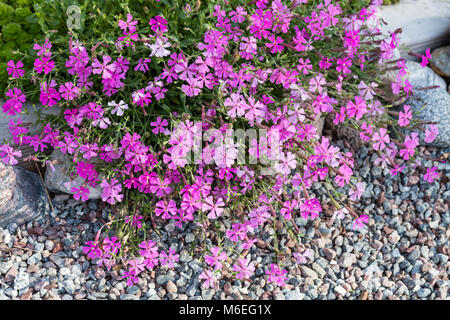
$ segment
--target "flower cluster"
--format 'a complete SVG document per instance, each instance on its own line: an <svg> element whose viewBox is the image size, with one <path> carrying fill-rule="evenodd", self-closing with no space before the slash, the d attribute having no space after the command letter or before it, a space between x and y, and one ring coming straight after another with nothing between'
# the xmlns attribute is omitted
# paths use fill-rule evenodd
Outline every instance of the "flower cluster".
<svg viewBox="0 0 450 320"><path fill-rule="evenodd" d="M439 132L433 123L425 127L413 120L409 105L391 118L390 99L383 94L388 88L397 96L412 95L412 88L407 78L404 60L392 61L399 40L396 32L381 40L376 8L382 3L377 0L356 15L346 15L338 2L326 0L315 6L305 1L264 0L235 6L231 0L226 7L215 5L211 13L209 27L201 37L182 47L164 14L151 17L141 33L141 23L130 14L118 21L118 38L112 43L104 45L100 42L91 48L71 39L65 65L56 67L49 39L33 47L37 55L33 70L24 72L20 61L8 63L8 71L14 76L2 111L11 115L21 112L26 98L20 87L20 81L28 79L39 83L41 104L61 110L61 117L46 124L41 135L30 135L21 120L9 124L15 145L32 145L39 159L48 159L41 153L50 147L72 158L74 165L73 177L82 177L84 184L69 186L75 200L88 200L91 188L101 188L101 199L111 205L121 205L131 213L125 218L120 215L112 216L110 222L121 236L87 242L83 252L109 269L121 258L126 268L124 275L129 285L137 284L140 272L158 267L174 268L179 257L173 248L161 249L147 234L154 234L160 224L169 222L182 229L189 223L197 226L203 235L218 229L223 219L232 220L211 248L203 248L205 265L200 277L205 288L217 286L219 279L226 276L246 281L254 276L256 265L241 255L233 260L226 248L238 246L242 250L251 249L266 226L282 222L289 230L295 244L294 258L299 264L308 262L312 255L297 239L295 218L318 220L325 209L310 189L315 182L326 186L337 217L353 216L353 229L364 228L370 217L351 208L352 201L358 201L365 191L365 184L353 176L355 166L352 154L339 149L326 137L320 137L314 122L330 114L335 124L349 123L360 131L360 136L395 174L404 170L395 161L399 158L409 160L414 158L419 141L418 132L411 132L402 141L390 137L385 123L406 127L413 125L425 131L425 142L432 142ZM277 160L270 175L262 175L260 164L239 164L239 149L244 143L236 143L227 133L230 128L259 129L268 132L268 140L277 136L277 146L254 139L249 142L249 154L260 162ZM266 270L267 280L283 287L286 277L281 260ZM393 84L373 75L385 66L394 63L398 75ZM14 165L21 154L8 145L0 147L0 156L4 162ZM424 176L425 181L434 181L440 174L432 167ZM215 133L198 143L197 139L204 131L214 129ZM59 74L64 67L71 81L60 81ZM189 159L191 152L199 154L202 161L192 163Z"/></svg>

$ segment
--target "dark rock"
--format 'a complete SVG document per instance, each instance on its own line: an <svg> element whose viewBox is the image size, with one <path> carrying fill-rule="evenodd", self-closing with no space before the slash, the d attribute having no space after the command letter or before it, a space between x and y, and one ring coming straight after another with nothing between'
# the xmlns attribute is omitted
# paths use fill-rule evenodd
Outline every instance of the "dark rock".
<svg viewBox="0 0 450 320"><path fill-rule="evenodd" d="M32 220L43 221L44 216L50 211L50 204L45 190L40 178L37 174L28 171L18 166L8 166L0 161L0 227L4 227L12 223L21 225Z"/></svg>
<svg viewBox="0 0 450 320"><path fill-rule="evenodd" d="M432 55L432 57L430 61L430 65L437 74L444 77L450 77L450 46L446 46L434 50L431 55Z"/></svg>

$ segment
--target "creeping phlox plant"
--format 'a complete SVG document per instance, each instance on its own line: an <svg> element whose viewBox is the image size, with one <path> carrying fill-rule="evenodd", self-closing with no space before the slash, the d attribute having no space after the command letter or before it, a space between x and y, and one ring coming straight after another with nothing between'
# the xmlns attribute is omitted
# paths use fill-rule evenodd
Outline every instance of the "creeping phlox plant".
<svg viewBox="0 0 450 320"><path fill-rule="evenodd" d="M255 274L255 265L244 257L246 252L272 227L284 225L295 247L292 258L299 263L306 263L312 254L300 240L300 231L293 219L319 219L324 207L310 190L314 182L325 186L337 219L352 215L354 230L364 228L370 218L353 207L365 190L365 184L353 176L354 162L351 153L340 151L328 138L319 136L315 122L329 114L337 125L347 125L360 130L360 137L379 155L377 165L389 168L393 176L405 169L397 161L414 159L419 140L418 132L396 130L400 127L425 131L425 142L432 142L438 134L436 125L416 122L408 105L398 113L390 110L400 99L413 94L411 85L406 78L405 60L393 58L399 40L397 31L383 38L375 11L382 1L376 0L357 14L345 15L337 1L218 1L205 21L203 37L181 47L166 18L172 8L160 2L161 14L140 22L126 12L117 22L117 40L112 43L99 42L91 48L71 37L65 65L56 65L51 41L47 39L33 45L36 55L33 70L25 71L20 61L8 61L8 72L12 78L2 111L10 115L20 114L27 95L21 88L23 80L34 82L42 105L62 111L59 116L49 116L41 134L31 136L21 119L10 121L14 145L31 145L37 153L31 159L53 164L43 151L51 147L72 160L72 178L81 177L85 183L68 185L75 199L88 200L93 187L100 188L102 199L112 206L114 213L95 238L85 244L84 253L109 270L122 266L129 285L137 283L140 272L160 267L173 269L180 256L173 248L163 248L157 239L162 225L168 220L180 229L190 224L197 227L204 268L200 276L205 288L216 287L222 278L247 280ZM277 260L266 269L267 280L283 287L287 271L283 269L283 253L278 251L276 234L272 233ZM11 143L0 147L0 158L13 166L21 154ZM202 3L198 2L183 7L185 16L195 15ZM431 182L440 175L431 167L422 178ZM391 83L382 75L396 70L396 80ZM70 81L60 81L62 73L68 73ZM244 133L244 139L235 139L240 128ZM395 135L389 136L388 127L395 130ZM101 233L114 230L114 235Z"/></svg>

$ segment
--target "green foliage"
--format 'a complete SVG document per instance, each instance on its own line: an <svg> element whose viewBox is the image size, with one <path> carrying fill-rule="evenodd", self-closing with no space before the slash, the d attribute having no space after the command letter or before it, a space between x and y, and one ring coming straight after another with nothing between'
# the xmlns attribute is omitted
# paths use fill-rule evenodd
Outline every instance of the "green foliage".
<svg viewBox="0 0 450 320"><path fill-rule="evenodd" d="M4 39L8 41L10 40L14 40L18 39L22 30L22 28L20 24L19 23L11 22L2 27L2 31Z"/></svg>
<svg viewBox="0 0 450 320"><path fill-rule="evenodd" d="M151 17L162 14L169 23L168 28L176 31L172 42L177 44L181 49L185 50L200 40L204 32L209 28L207 16L220 1L172 0L162 0L158 2L147 0L5 0L0 0L0 63L13 59L21 59L28 68L32 67L34 59L28 54L33 43L41 41L46 37L52 41L52 52L64 52L71 35L88 47L94 46L100 41L105 45L114 46L117 37L121 35L117 25L119 19L126 19L126 14L131 13L135 19L139 21L140 32L150 31L148 22ZM69 5L77 5L81 11L81 29L74 29L67 26L68 17L66 13ZM340 4L344 11L350 13L355 13L368 4L369 0L356 1L352 0L341 0ZM161 12L161 4L167 4L172 8L168 11ZM66 59L66 55L56 55L59 64ZM6 86L6 79L0 79L1 89ZM179 104L179 97L171 97ZM190 6L190 11L183 10L186 6ZM10 51L17 51L21 53L14 55ZM136 77L142 77L141 73L136 73ZM143 79L136 78L136 82ZM312 5L316 1L310 1ZM241 0L243 6L245 1Z"/></svg>

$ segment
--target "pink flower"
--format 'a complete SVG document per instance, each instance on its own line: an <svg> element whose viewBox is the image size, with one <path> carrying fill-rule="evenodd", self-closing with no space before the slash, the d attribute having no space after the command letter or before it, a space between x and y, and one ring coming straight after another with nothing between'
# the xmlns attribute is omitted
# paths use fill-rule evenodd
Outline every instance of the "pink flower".
<svg viewBox="0 0 450 320"><path fill-rule="evenodd" d="M44 72L44 74L47 74L51 72L55 66L55 65L54 61L50 60L50 58L48 57L43 57L35 59L34 65L36 72L40 74L40 73Z"/></svg>
<svg viewBox="0 0 450 320"><path fill-rule="evenodd" d="M100 185L103 189L101 196L103 201L105 201L110 204L114 204L117 202L121 202L123 198L123 194L119 194L122 190L122 188L121 184L117 180L113 178L109 184L105 178Z"/></svg>
<svg viewBox="0 0 450 320"><path fill-rule="evenodd" d="M285 282L288 278L284 275L287 273L287 270L281 269L276 265L271 263L270 270L266 270L266 274L269 275L268 280L268 282L274 282L281 287L285 286Z"/></svg>
<svg viewBox="0 0 450 320"><path fill-rule="evenodd" d="M59 88L59 92L60 92L62 97L66 100L72 100L76 98L80 92L78 87L74 86L75 85L71 82L66 82L65 84L60 86Z"/></svg>
<svg viewBox="0 0 450 320"><path fill-rule="evenodd" d="M404 112L399 112L399 119L398 121L399 125L403 127L407 126L412 118L412 112L410 111L410 107L409 105L405 105L404 108Z"/></svg>
<svg viewBox="0 0 450 320"><path fill-rule="evenodd" d="M342 219L344 219L346 214L350 213L349 212L348 209L344 208L341 209L336 211L335 211L333 215L333 218Z"/></svg>
<svg viewBox="0 0 450 320"><path fill-rule="evenodd" d="M160 262L161 266L169 268L173 268L174 267L174 263L179 261L179 254L176 254L176 252L174 249L170 248L168 254L164 251L161 251L160 256Z"/></svg>
<svg viewBox="0 0 450 320"><path fill-rule="evenodd" d="M277 35L275 39L275 35L271 34L268 39L271 42L269 43L265 43L266 47L271 48L271 51L270 51L272 54L280 52L282 52L284 48L285 47L281 44L285 41L280 37L278 36Z"/></svg>
<svg viewBox="0 0 450 320"><path fill-rule="evenodd" d="M353 172L352 169L345 164L339 168L339 173L342 175L337 175L335 178L336 183L341 187L343 187L350 182L351 174L352 176Z"/></svg>
<svg viewBox="0 0 450 320"><path fill-rule="evenodd" d="M196 79L192 78L189 78L185 81L189 84L185 85L183 84L182 86L182 90L186 95L190 97L196 96L201 93L200 84Z"/></svg>
<svg viewBox="0 0 450 320"><path fill-rule="evenodd" d="M21 60L18 60L16 64L15 64L13 60L9 60L7 64L7 70L8 74L12 76L14 78L18 78L22 77L25 73L25 70L21 68L24 66Z"/></svg>
<svg viewBox="0 0 450 320"><path fill-rule="evenodd" d="M365 190L365 183L363 182L358 182L356 185L356 190L350 189L349 192L350 199L354 201L358 201Z"/></svg>
<svg viewBox="0 0 450 320"><path fill-rule="evenodd" d="M313 220L318 217L320 212L322 212L322 209L320 203L316 198L312 198L312 199L307 200L300 205L301 216L306 219L310 216L312 220Z"/></svg>
<svg viewBox="0 0 450 320"><path fill-rule="evenodd" d="M17 113L21 113L22 111L22 106L26 99L26 96L22 93L21 89L14 87L13 89L9 89L6 93L6 97L10 98L3 104L2 108L4 113L6 113L9 115L14 115Z"/></svg>
<svg viewBox="0 0 450 320"><path fill-rule="evenodd" d="M89 189L82 186L78 187L72 187L70 191L73 193L73 198L77 200L80 200L80 197L82 201L87 201L89 198L89 193L90 193Z"/></svg>
<svg viewBox="0 0 450 320"><path fill-rule="evenodd" d="M205 201L202 205L202 212L207 212L208 210L208 215L206 216L210 219L215 219L219 217L223 214L224 210L223 208L222 208L225 204L222 198L217 198L215 201L211 195L204 200Z"/></svg>
<svg viewBox="0 0 450 320"><path fill-rule="evenodd" d="M312 250L308 249L306 249L302 252L304 253L296 252L293 255L297 262L297 263L302 264L307 263L307 260L312 258Z"/></svg>
<svg viewBox="0 0 450 320"><path fill-rule="evenodd" d="M168 134L168 131L165 127L168 125L168 121L165 119L160 119L162 118L158 116L155 122L151 122L150 125L154 127L156 127L151 131L155 134L161 133L166 134Z"/></svg>
<svg viewBox="0 0 450 320"><path fill-rule="evenodd" d="M377 133L376 131L372 138L373 142L374 140L375 142L373 145L373 149L376 150L382 151L385 147L385 144L388 144L390 141L390 139L388 135L387 134L387 129L381 127Z"/></svg>
<svg viewBox="0 0 450 320"><path fill-rule="evenodd" d="M22 154L20 150L14 151L14 149L7 144L5 145L0 146L0 157L3 162L8 165L16 165L19 161L15 158L17 157L22 157Z"/></svg>
<svg viewBox="0 0 450 320"><path fill-rule="evenodd" d="M208 289L209 288L217 288L218 286L218 280L213 272L208 270L205 270L200 274L199 279L204 281L202 285L202 288Z"/></svg>
<svg viewBox="0 0 450 320"><path fill-rule="evenodd" d="M439 172L436 172L437 168L437 167L433 167L431 168L427 168L427 171L425 175L424 174L424 178L427 182L431 183L436 179L439 177Z"/></svg>
<svg viewBox="0 0 450 320"><path fill-rule="evenodd" d="M131 14L127 14L127 21L119 20L118 24L119 28L125 31L129 31L131 33L135 32L136 30L135 24L136 26L138 23L138 21L134 20L133 22L133 17Z"/></svg>
<svg viewBox="0 0 450 320"><path fill-rule="evenodd" d="M163 33L167 31L167 21L162 17L158 15L159 16L155 16L155 18L151 18L149 22L151 29L152 30L159 33L159 32Z"/></svg>
<svg viewBox="0 0 450 320"><path fill-rule="evenodd" d="M399 153L403 158L405 160L409 160L409 158L413 156L415 152L415 147L419 145L418 132L414 132L410 135L406 136L404 143L405 149L401 149Z"/></svg>
<svg viewBox="0 0 450 320"><path fill-rule="evenodd" d="M216 270L222 269L223 265L220 261L226 261L228 258L227 254L223 251L219 254L220 248L216 246L210 249L211 255L206 255L204 256L205 260L206 263L211 266Z"/></svg>
<svg viewBox="0 0 450 320"><path fill-rule="evenodd" d="M355 220L352 228L355 229L360 229L364 227L364 223L368 223L369 219L370 218L366 215L361 215Z"/></svg>
<svg viewBox="0 0 450 320"><path fill-rule="evenodd" d="M434 124L430 124L426 129L425 133L425 137L424 141L427 143L432 143L438 135L439 133L438 127Z"/></svg>
<svg viewBox="0 0 450 320"><path fill-rule="evenodd" d="M430 48L427 48L425 54L426 55L422 55L421 66L421 67L425 67L429 62L429 59L431 59Z"/></svg>
<svg viewBox="0 0 450 320"><path fill-rule="evenodd" d="M255 270L255 267L253 262L249 262L247 259L243 258L239 259L238 258L237 264L233 264L233 272L237 272L236 277L237 278L242 280L247 279L251 276L252 276Z"/></svg>

